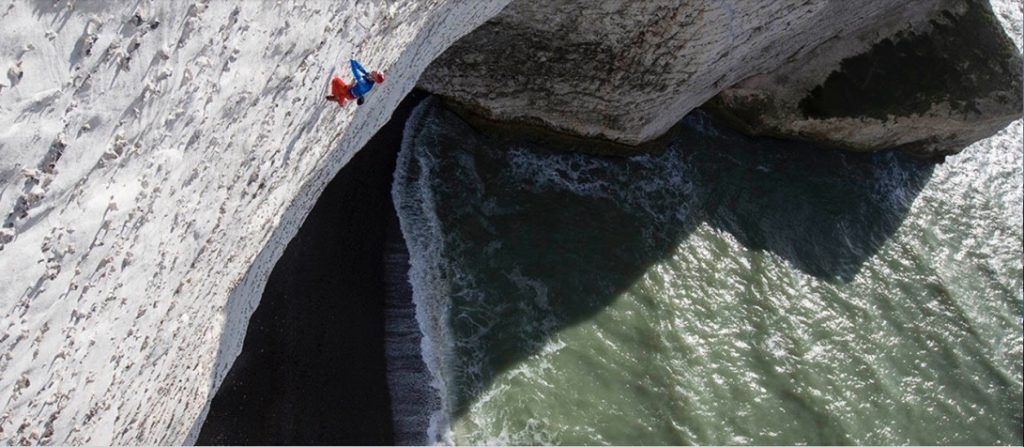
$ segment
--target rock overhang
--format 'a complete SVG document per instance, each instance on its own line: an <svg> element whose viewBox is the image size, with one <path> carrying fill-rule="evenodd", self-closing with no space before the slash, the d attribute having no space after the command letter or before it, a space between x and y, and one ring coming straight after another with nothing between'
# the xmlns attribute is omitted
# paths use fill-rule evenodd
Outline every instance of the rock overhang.
<svg viewBox="0 0 1024 447"><path fill-rule="evenodd" d="M622 4L605 1L586 8L572 1L548 2L517 0L494 18L450 47L425 73L418 84L487 119L543 127L570 134L636 145L658 138L693 108L705 104L740 129L753 134L805 140L853 150L878 150L896 147L926 155L952 153L1020 116L1020 54L985 0L928 0L786 1L729 6L720 2L679 2L668 0ZM887 58L886 63L906 64L923 73L945 78L938 89L954 90L958 82L974 86L973 77L983 77L995 95L959 88L950 96L972 96L957 101L937 102L936 111L910 99L936 89L927 78L918 86L887 86L913 93L889 100L909 111L879 126L863 120L873 116L856 116L847 124L828 119L813 127L797 117L815 105L814 85L839 85L826 79L844 64L855 65L857 59L876 62ZM957 132L945 132L939 128L957 123L947 118L967 104L986 103L987 107L971 119L959 120ZM879 95L858 95L846 108L866 114L893 114L869 106ZM1000 69L976 64L973 71L956 69L980 53L1004 60ZM943 48L928 55L943 73L928 73L916 51L929 45ZM885 52L886 42L900 42L904 48L909 36L916 36L916 48ZM960 54L949 49L969 47L971 42L981 43L984 48ZM900 76L893 76L878 85L899 83ZM857 123L865 126L866 132L856 132Z"/></svg>

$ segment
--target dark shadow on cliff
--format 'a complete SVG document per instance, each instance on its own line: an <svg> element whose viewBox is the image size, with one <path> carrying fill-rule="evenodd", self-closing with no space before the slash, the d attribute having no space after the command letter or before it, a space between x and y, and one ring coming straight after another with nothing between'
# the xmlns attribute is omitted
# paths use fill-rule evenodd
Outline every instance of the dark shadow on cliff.
<svg viewBox="0 0 1024 447"><path fill-rule="evenodd" d="M272 270L258 306L249 321L242 350L217 391L196 444L261 445L393 445L389 392L386 377L384 317L384 251L386 224L393 211L389 190L405 117L423 95L413 92L395 111L392 118L330 182Z"/></svg>
<svg viewBox="0 0 1024 447"><path fill-rule="evenodd" d="M913 201L930 176L933 164L892 152L869 155L840 152L797 143L746 137L716 125L705 113L694 112L672 131L670 148L663 153L626 159L564 153L540 137L499 135L479 126L474 127L436 102L423 104L422 116L407 127L407 143L416 147L416 156L404 167L401 156L396 177L411 179L399 191L410 208L399 212L435 216L443 235L437 275L449 284L444 288L457 311L451 318L452 335L456 340L450 408L456 419L465 413L496 376L538 352L553 334L598 315L655 264L667 257L703 223L730 234L748 249L774 253L805 273L831 281L850 282L864 262L874 255L900 226ZM430 203L416 190L429 183Z"/></svg>

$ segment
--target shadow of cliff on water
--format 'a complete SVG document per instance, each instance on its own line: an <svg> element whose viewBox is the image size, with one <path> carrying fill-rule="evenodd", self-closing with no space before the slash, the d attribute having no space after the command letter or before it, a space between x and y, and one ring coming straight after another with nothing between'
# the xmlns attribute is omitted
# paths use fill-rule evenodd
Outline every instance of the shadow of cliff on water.
<svg viewBox="0 0 1024 447"><path fill-rule="evenodd" d="M933 164L897 153L855 154L771 139L753 139L716 125L708 115L696 110L672 130L667 151L623 159L563 152L535 137L497 137L485 127L472 126L437 101L429 100L411 117L403 149L415 156L400 156L396 187L408 209L398 211L403 218L437 222L442 240L437 241L433 277L442 281L439 296L451 302L450 330L453 370L448 386L449 409L453 420L462 416L499 375L540 351L554 334L597 315L637 282L651 267L668 257L702 224L727 233L747 249L775 254L806 274L838 283L853 281L862 264L881 249L903 221L917 195L930 178Z"/></svg>
<svg viewBox="0 0 1024 447"><path fill-rule="evenodd" d="M748 249L768 251L787 260L791 265L806 273L822 279L846 282L852 281L865 261L874 256L903 222L915 198L931 177L934 163L893 151L871 154L860 154L822 148L810 144L764 138L750 138L716 125L708 116L697 111L688 116L676 131L674 143L691 157L703 211L699 218L716 228L728 232Z"/></svg>

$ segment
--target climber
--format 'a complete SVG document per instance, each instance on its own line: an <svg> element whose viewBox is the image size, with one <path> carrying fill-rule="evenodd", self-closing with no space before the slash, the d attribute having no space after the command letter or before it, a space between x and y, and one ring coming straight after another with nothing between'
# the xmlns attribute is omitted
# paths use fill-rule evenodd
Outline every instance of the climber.
<svg viewBox="0 0 1024 447"><path fill-rule="evenodd" d="M362 105L366 94L372 89L375 84L384 82L384 76L378 71L367 72L365 68L355 59L351 59L351 68L355 79L353 84L349 85L340 77L336 75L331 79L331 95L326 96L326 99L338 101L339 106L344 106L348 100L356 100L358 105Z"/></svg>

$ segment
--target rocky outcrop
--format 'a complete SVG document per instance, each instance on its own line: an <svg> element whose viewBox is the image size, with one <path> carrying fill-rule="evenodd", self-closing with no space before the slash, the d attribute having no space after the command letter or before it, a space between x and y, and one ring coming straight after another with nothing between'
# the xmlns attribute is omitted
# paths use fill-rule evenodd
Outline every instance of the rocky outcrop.
<svg viewBox="0 0 1024 447"><path fill-rule="evenodd" d="M508 1L446 0L369 2L356 8L349 2L278 3L141 1L135 2L14 1L4 5L0 14L0 72L7 71L0 94L0 380L0 444L177 444L194 440L215 391L240 350L246 326L274 264L325 186L388 118L430 61L450 44L498 12ZM323 99L332 71L350 77L346 59L353 56L388 75L387 82L374 89L365 105L341 109Z"/></svg>
<svg viewBox="0 0 1024 447"><path fill-rule="evenodd" d="M629 144L641 143L661 135L685 115L723 89L753 75L773 71L789 60L798 58L834 36L849 34L887 17L922 15L933 8L933 0L787 0L768 2L742 2L658 0L638 2L603 1L599 2L516 0L494 18L453 45L427 69L418 85L464 104L491 118L546 125L569 133L600 137Z"/></svg>
<svg viewBox="0 0 1024 447"><path fill-rule="evenodd" d="M870 151L895 147L918 155L929 156L956 153L970 144L993 134L1021 116L1023 107L1021 83L1022 63L1018 49L1004 31L986 2L973 1L947 3L924 23L877 41L879 32L872 28L851 36L838 36L770 74L754 76L724 91L707 104L707 108L749 134L806 140L857 151ZM876 42L864 49L864 42Z"/></svg>
<svg viewBox="0 0 1024 447"><path fill-rule="evenodd" d="M428 68L419 84L489 118L539 125L578 135L597 137L634 145L660 136L689 111L739 82L715 103L748 131L827 141L806 131L782 132L782 125L794 123L790 111L812 110L812 114L857 113L860 108L882 111L868 103L872 98L855 98L841 110L821 109L845 86L842 80L824 81L846 59L861 55L861 61L888 61L914 49L897 49L888 60L877 55L900 36L918 36L918 48L949 28L959 31L979 26L987 39L1003 32L991 22L964 21L965 2L953 0L791 0L768 2L734 2L661 0L640 2L594 2L517 0L493 19L455 44ZM936 109L933 116L948 116L975 107L974 116L964 120L958 131L939 131L949 120L890 120L888 131L903 138L875 138L873 148L913 141L937 141L955 134L954 146L1007 121L1005 111L1014 105L1003 93L1012 91L1012 74L1003 69L982 71L976 90L961 92L972 100L951 105L949 113ZM910 73L883 79L898 84L904 95L884 100L901 106L924 89L951 88L972 69L958 65L965 54L940 50L926 57L939 59L934 69L948 70L938 82L915 86ZM831 143L854 141L853 120L848 128L836 128ZM984 45L971 53L977 55L992 50L1005 59L1006 37L994 44ZM805 89L809 92L823 81L825 85L815 95L795 94ZM821 133L832 122L819 118ZM764 113L770 117L756 123L751 118ZM972 126L980 130L969 134L964 128ZM906 105L920 111L921 105Z"/></svg>

